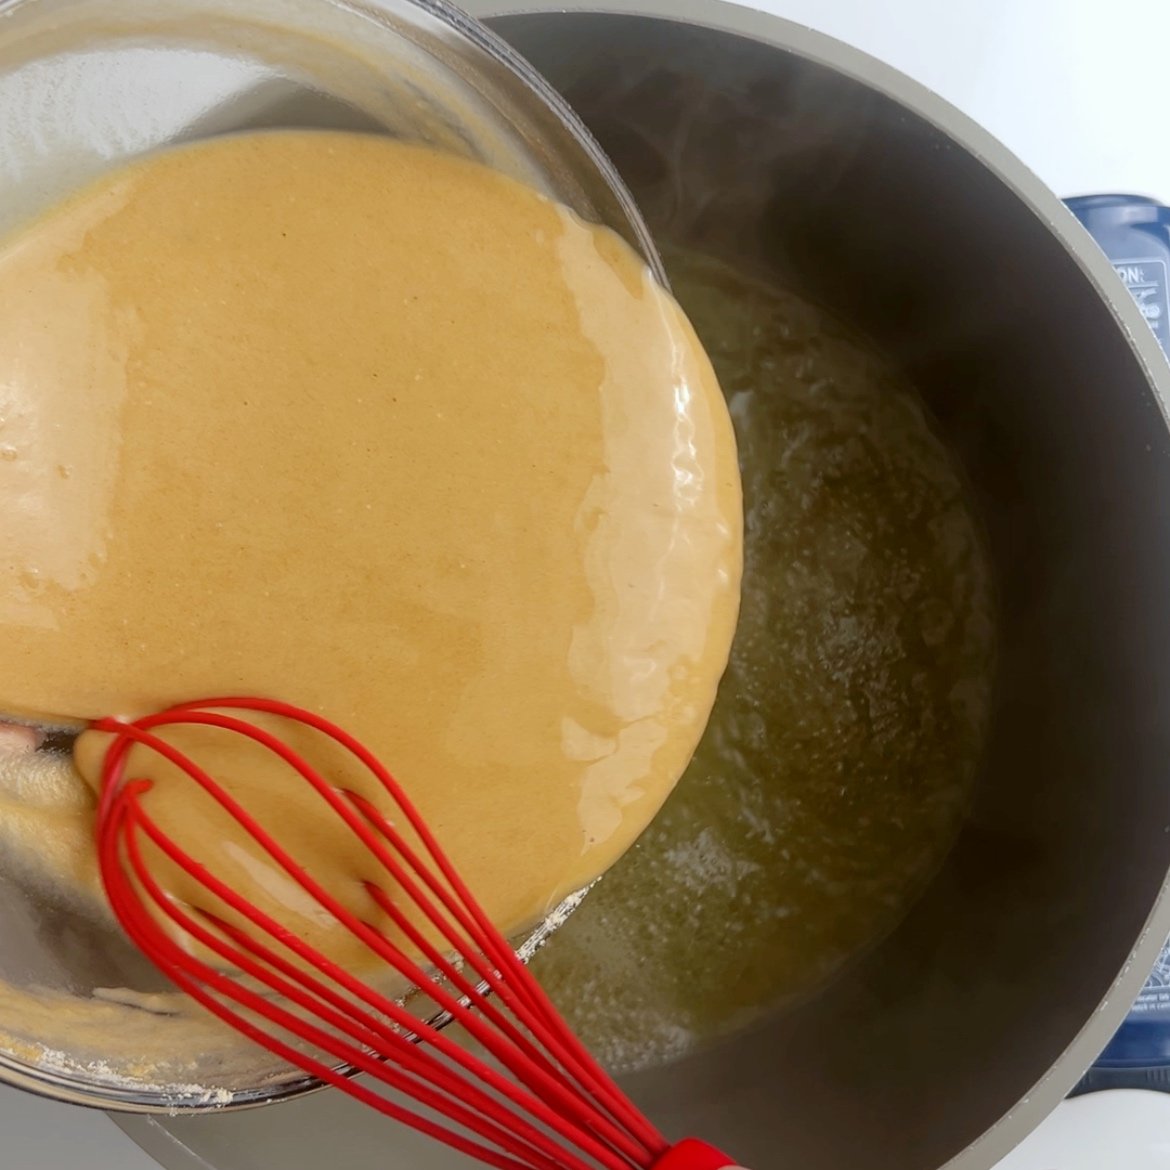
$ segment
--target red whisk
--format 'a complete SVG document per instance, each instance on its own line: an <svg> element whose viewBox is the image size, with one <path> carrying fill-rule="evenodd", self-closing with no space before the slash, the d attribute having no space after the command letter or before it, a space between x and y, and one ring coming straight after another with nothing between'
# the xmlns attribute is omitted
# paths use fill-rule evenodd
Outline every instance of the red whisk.
<svg viewBox="0 0 1170 1170"><path fill-rule="evenodd" d="M733 1160L694 1138L672 1145L631 1102L564 1023L544 992L476 901L397 782L369 750L342 729L311 712L270 700L227 698L182 705L132 722L105 718L92 726L114 737L103 759L97 832L101 873L113 910L130 938L174 983L225 1022L291 1064L381 1112L500 1170L727 1170ZM176 766L239 824L256 845L320 906L437 1006L444 1019L426 1019L330 959L224 883L159 827L141 802L152 780L126 775L129 752L138 745ZM338 817L376 861L391 890L367 881L365 889L402 935L410 952L347 908L336 893L317 882L219 782L162 736L167 728L194 725L236 734L279 757L322 798L322 815ZM278 718L328 736L374 777L389 799L389 814L355 791L336 787L283 739L232 711ZM147 861L143 843L149 841L224 909L224 915L184 904L168 894ZM457 1020L488 1054L485 1060L440 1031L447 1019ZM355 1070L414 1103L399 1103L353 1075ZM178 941L183 935L222 960L207 963ZM413 846L393 823L399 818L421 844Z"/></svg>

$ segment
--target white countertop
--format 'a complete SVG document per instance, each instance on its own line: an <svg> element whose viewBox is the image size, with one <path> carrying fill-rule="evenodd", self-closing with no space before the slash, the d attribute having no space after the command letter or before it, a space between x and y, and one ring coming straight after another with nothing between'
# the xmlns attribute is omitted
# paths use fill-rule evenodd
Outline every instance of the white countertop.
<svg viewBox="0 0 1170 1170"><path fill-rule="evenodd" d="M1167 114L1161 49L1170 45L1170 2L1164 0L942 0L757 0L756 5L857 45L928 85L990 129L1062 196L1108 190L1148 194L1170 202L1170 144L1163 145ZM140 1152L101 1114L53 1104L0 1087L0 1170L157 1170L156 1162ZM605 7L620 8L624 0L606 0Z"/></svg>

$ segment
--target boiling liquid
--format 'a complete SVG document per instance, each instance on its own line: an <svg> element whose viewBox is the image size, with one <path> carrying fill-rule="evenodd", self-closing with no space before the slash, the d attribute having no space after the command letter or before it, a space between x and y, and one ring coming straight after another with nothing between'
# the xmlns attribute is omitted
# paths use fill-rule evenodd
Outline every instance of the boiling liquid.
<svg viewBox="0 0 1170 1170"><path fill-rule="evenodd" d="M674 288L714 361L737 428L745 501L745 569L741 617L730 663L705 737L685 779L636 847L601 881L533 963L535 971L586 1043L614 1070L626 1071L661 1063L814 991L893 928L943 860L964 816L985 737L994 646L993 603L987 554L961 477L907 382L824 311L699 255L667 253Z"/></svg>

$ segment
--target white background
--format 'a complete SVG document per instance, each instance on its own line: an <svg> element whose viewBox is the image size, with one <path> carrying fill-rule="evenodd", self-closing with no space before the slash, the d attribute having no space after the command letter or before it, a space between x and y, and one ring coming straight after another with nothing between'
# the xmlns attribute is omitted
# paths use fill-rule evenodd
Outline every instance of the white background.
<svg viewBox="0 0 1170 1170"><path fill-rule="evenodd" d="M1170 203L1170 144L1164 129L1170 121L1170 75L1163 63L1170 46L1170 0L909 0L758 0L757 6L811 26L864 49L927 84L990 129L1062 196L1110 190L1152 195ZM101 1114L55 1105L0 1087L0 1170L157 1170L155 1162L142 1154ZM609 0L599 7L620 8L623 0Z"/></svg>

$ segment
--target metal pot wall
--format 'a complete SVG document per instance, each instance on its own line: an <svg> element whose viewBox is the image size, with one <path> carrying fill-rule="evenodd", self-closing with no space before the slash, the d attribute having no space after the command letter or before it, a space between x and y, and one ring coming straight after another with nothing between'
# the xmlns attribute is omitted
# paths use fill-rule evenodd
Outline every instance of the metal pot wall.
<svg viewBox="0 0 1170 1170"><path fill-rule="evenodd" d="M554 13L526 0L464 0L475 16L527 8L491 22L566 94L625 175L656 234L777 275L871 335L910 372L975 485L999 574L1002 644L994 729L975 806L945 869L896 934L817 999L740 1038L629 1082L636 1098L674 1133L701 1132L759 1170L987 1170L1054 1105L1109 1039L1170 928L1170 903L1162 896L1170 857L1170 452L1164 409L1170 371L1109 265L1056 199L989 137L928 92L858 53L786 22L711 0L634 0L619 14L592 13L580 0L557 0ZM278 1110L218 1118L119 1122L170 1166L319 1166L342 1128L352 1165L376 1164L437 1169L466 1163L409 1135L358 1124L353 1105L329 1094Z"/></svg>

